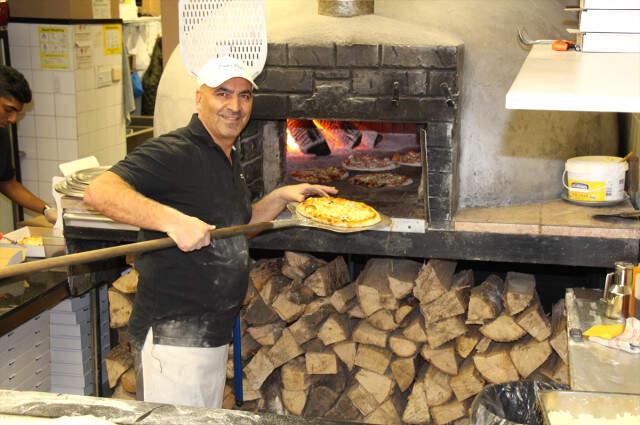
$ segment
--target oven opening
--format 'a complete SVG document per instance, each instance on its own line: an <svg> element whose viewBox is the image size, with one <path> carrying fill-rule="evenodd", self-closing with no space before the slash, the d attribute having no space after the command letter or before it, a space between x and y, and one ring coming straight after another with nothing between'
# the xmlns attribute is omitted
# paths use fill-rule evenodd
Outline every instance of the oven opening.
<svg viewBox="0 0 640 425"><path fill-rule="evenodd" d="M351 121L335 121L315 119L287 119L286 124L286 169L285 184L303 182L317 183L335 186L339 191L339 196L367 203L386 215L397 217L425 219L425 210L421 188L424 157L419 141L418 125L411 123L398 123Z"/></svg>

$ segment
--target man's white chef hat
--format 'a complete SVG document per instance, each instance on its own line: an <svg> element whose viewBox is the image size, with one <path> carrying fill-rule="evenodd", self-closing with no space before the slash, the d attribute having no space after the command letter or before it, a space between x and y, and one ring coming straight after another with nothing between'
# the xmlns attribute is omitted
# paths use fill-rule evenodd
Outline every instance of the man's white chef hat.
<svg viewBox="0 0 640 425"><path fill-rule="evenodd" d="M253 80L251 70L243 61L227 56L217 57L210 60L196 73L200 84L204 84L210 87L218 87L226 81L232 78L237 77L243 78L250 82L256 90L258 87Z"/></svg>

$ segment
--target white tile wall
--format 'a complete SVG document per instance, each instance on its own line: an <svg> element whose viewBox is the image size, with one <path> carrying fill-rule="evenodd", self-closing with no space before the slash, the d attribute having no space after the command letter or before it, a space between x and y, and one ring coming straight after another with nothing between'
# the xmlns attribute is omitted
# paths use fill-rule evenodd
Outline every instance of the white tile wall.
<svg viewBox="0 0 640 425"><path fill-rule="evenodd" d="M46 200L51 200L51 177L59 174L58 164L94 154L98 154L100 162L105 165L114 163L123 158L126 152L124 117L122 111L122 90L121 81L98 89L95 72L97 67L121 67L121 55L104 55L102 47L103 37L101 25L91 25L91 40L96 46L93 50L93 67L76 69L74 49L75 26L69 26L71 61L70 70L54 70L41 68L40 63L38 24L10 23L8 28L12 65L21 71L30 84L34 100L27 108L23 118L18 124L18 130L20 149L27 155L21 160L23 180L29 189Z"/></svg>

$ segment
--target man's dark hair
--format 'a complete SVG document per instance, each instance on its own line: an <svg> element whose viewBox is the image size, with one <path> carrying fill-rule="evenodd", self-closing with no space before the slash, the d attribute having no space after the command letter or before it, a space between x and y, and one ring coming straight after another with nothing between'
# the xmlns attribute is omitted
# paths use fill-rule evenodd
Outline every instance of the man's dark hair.
<svg viewBox="0 0 640 425"><path fill-rule="evenodd" d="M18 71L8 66L0 65L0 97L7 98L12 98L24 104L31 102L32 98L31 90L27 81L23 75Z"/></svg>

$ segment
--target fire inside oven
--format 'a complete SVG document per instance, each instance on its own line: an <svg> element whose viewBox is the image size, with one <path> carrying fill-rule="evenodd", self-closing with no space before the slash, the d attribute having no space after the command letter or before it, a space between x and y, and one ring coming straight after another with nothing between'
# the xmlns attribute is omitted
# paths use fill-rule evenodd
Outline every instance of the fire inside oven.
<svg viewBox="0 0 640 425"><path fill-rule="evenodd" d="M393 217L424 218L425 210L421 195L423 156L420 145L417 125L408 123L363 122L359 121L334 121L314 119L287 119L286 159L286 183L306 182L330 185L339 189L339 196L368 203L383 213Z"/></svg>

